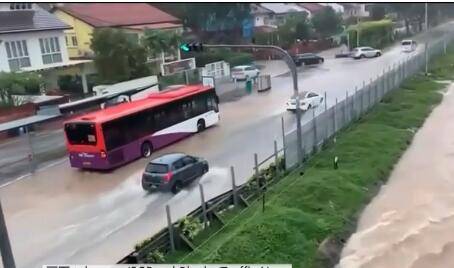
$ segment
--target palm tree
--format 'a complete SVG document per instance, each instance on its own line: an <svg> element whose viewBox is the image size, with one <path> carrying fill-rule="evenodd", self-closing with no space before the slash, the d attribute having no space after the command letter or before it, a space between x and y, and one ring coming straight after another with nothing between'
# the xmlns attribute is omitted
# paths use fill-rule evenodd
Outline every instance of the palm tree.
<svg viewBox="0 0 454 268"><path fill-rule="evenodd" d="M158 30L146 30L142 39L142 43L147 49L150 56L152 57L158 53L161 53L161 59L164 64L165 61L165 52L172 51L172 52L179 49L179 45L181 41L181 35L180 35L174 31Z"/></svg>

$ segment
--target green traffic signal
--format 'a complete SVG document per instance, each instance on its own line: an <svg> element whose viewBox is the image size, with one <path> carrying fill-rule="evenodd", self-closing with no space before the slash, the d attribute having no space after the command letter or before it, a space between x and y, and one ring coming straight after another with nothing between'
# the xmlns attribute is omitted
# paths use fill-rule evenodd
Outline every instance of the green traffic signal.
<svg viewBox="0 0 454 268"><path fill-rule="evenodd" d="M182 44L181 43L180 48L183 52L189 52L190 50L190 48L188 44Z"/></svg>

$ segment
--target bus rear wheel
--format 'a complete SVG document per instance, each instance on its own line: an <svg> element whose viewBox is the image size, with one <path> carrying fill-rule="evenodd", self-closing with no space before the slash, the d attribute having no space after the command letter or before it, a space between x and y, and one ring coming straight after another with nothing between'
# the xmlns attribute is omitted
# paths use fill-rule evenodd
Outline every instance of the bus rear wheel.
<svg viewBox="0 0 454 268"><path fill-rule="evenodd" d="M142 157L147 158L151 156L153 150L151 144L148 142L144 142L141 147L141 151Z"/></svg>
<svg viewBox="0 0 454 268"><path fill-rule="evenodd" d="M205 128L206 127L205 122L203 119L199 119L201 120L198 120L197 125L197 132L202 132Z"/></svg>

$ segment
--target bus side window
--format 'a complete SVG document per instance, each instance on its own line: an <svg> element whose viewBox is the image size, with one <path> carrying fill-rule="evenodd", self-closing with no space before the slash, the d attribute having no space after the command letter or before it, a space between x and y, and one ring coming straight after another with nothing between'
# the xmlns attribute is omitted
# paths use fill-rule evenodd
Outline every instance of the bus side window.
<svg viewBox="0 0 454 268"><path fill-rule="evenodd" d="M182 109L183 115L185 120L191 118L192 114L193 107L192 105L192 101L186 101L182 103Z"/></svg>
<svg viewBox="0 0 454 268"><path fill-rule="evenodd" d="M217 112L218 112L218 106L214 95L210 95L209 97L208 95L207 102L208 106L208 110L213 110Z"/></svg>

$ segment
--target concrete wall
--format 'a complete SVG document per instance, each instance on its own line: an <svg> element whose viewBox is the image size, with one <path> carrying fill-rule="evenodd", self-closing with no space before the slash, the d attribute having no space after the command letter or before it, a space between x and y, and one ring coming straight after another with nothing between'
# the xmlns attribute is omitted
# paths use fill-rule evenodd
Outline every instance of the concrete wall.
<svg viewBox="0 0 454 268"><path fill-rule="evenodd" d="M61 20L72 27L74 29L66 30L65 33L66 35L70 36L75 33L78 43L77 47L72 47L68 48L69 57L72 58L83 57L83 56L91 53L90 47L92 36L93 30L94 28L90 25L64 12L60 10L56 10L53 14L57 16Z"/></svg>
<svg viewBox="0 0 454 268"><path fill-rule="evenodd" d="M20 33L0 34L0 40L3 40L0 44L0 71L10 72L5 44L5 42L12 41L26 40L27 44L27 48L32 68L44 68L46 65L43 63L41 51L40 49L39 38L58 37L62 58L62 62L66 62L69 60L63 30L51 30L49 31L44 31L26 32Z"/></svg>

